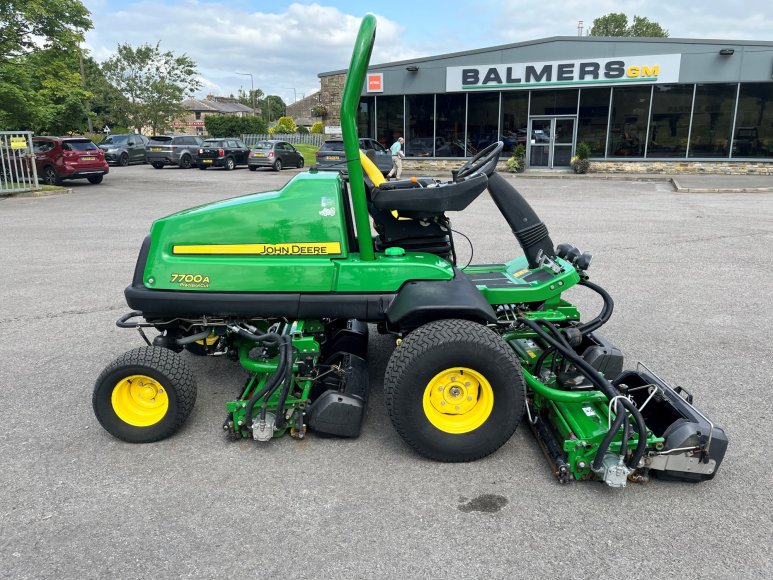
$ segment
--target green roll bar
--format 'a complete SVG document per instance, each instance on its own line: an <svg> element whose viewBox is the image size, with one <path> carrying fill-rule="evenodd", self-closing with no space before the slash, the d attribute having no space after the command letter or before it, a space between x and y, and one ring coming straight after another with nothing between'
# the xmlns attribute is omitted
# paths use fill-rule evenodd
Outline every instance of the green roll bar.
<svg viewBox="0 0 773 580"><path fill-rule="evenodd" d="M376 18L371 14L366 14L361 24L355 44L343 93L340 113L342 130L349 177L349 185L351 194L360 253L360 258L365 261L371 261L375 259L365 192L363 172L359 152L359 140L356 121L360 98L372 50L375 42Z"/></svg>

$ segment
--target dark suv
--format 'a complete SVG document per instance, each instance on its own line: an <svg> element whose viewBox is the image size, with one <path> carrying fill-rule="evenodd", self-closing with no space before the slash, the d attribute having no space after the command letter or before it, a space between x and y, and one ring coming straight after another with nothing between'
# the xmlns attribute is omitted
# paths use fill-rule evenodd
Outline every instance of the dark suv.
<svg viewBox="0 0 773 580"><path fill-rule="evenodd" d="M341 171L344 175L348 173L343 141L339 139L326 140L316 153L316 169L327 170L336 170ZM390 171L393 165L390 150L386 148L377 141L370 138L360 138L359 143L360 149L364 151L375 150L375 163L380 171L385 175Z"/></svg>
<svg viewBox="0 0 773 580"><path fill-rule="evenodd" d="M146 159L146 154L145 149L149 141L145 136L137 134L114 134L106 137L98 146L104 151L105 159L108 163L115 163L122 166L126 166L132 163L145 163Z"/></svg>
<svg viewBox="0 0 773 580"><path fill-rule="evenodd" d="M204 170L210 167L222 167L226 170L231 170L238 165L243 165L247 164L250 150L246 145L239 140L234 138L213 138L204 140L202 147L198 149L196 162L200 170Z"/></svg>
<svg viewBox="0 0 773 580"><path fill-rule="evenodd" d="M47 185L60 185L62 180L81 179L86 179L93 184L98 184L102 182L103 176L109 173L109 166L105 160L103 151L96 146L91 140L81 137L36 137L32 139L37 173L40 180Z"/></svg>
<svg viewBox="0 0 773 580"><path fill-rule="evenodd" d="M189 168L194 166L196 157L198 150L203 144L203 139L196 135L177 135L173 136L152 136L146 148L146 154L147 162L157 169L161 169L166 165L176 165L182 168Z"/></svg>

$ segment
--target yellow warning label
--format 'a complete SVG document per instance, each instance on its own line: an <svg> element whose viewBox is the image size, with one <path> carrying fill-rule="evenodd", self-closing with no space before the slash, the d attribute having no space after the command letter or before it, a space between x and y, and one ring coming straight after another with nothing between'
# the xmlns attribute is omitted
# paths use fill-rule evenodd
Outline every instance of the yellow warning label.
<svg viewBox="0 0 773 580"><path fill-rule="evenodd" d="M11 137L10 142L11 149L16 150L23 149L27 149L27 142L26 138L22 137Z"/></svg>
<svg viewBox="0 0 773 580"><path fill-rule="evenodd" d="M520 277L531 271L528 269L523 269L519 271L514 273L513 276L516 277Z"/></svg>
<svg viewBox="0 0 773 580"><path fill-rule="evenodd" d="M303 243L263 244L223 244L201 245L174 245L173 254L239 255L285 255L289 256L306 255L336 255L341 253L341 247L339 242L307 242Z"/></svg>

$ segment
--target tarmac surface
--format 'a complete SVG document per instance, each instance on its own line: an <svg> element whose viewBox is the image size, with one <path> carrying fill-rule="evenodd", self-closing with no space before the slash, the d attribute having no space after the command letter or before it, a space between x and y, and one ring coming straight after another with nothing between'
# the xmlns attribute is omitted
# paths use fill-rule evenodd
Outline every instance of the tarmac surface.
<svg viewBox="0 0 773 580"><path fill-rule="evenodd" d="M595 254L590 276L615 298L615 313L602 332L626 353L628 368L641 359L666 379L691 391L700 410L725 428L731 444L714 481L697 484L652 482L615 491L596 481L557 485L525 423L502 449L486 459L468 464L439 464L418 457L402 441L389 423L381 390L393 339L371 332L369 352L371 394L362 435L357 439L287 438L264 444L227 441L221 430L225 402L236 397L246 375L235 362L185 355L200 389L194 411L177 436L154 444L132 445L114 439L101 428L91 410L92 383L105 365L142 342L135 331L118 329L113 322L128 310L123 297L142 241L154 219L191 206L246 193L276 189L296 173L132 168L113 168L102 184L74 183L70 194L0 200L0 425L0 578L167 578L180 577L341 578L621 578L773 578L773 519L768 442L771 436L771 309L773 230L773 193L692 193L675 191L672 182L590 178L510 177L546 223L555 243L567 241ZM475 263L503 262L521 252L488 194L483 194L464 212L452 215L455 228L472 238ZM760 187L741 177L701 176L676 179L702 189ZM579 288L567 294L591 318L601 301ZM457 239L462 266L471 257L463 238Z"/></svg>

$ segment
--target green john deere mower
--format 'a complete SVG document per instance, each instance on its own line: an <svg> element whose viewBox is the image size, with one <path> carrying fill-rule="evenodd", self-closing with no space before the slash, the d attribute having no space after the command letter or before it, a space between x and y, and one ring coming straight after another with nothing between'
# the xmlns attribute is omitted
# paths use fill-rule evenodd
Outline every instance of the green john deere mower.
<svg viewBox="0 0 773 580"><path fill-rule="evenodd" d="M587 278L591 257L566 243L555 247L545 226L522 196L495 170L503 143L493 144L462 165L450 181L416 178L387 182L358 146L356 112L375 36L375 17L366 15L356 41L341 108L349 184L336 172L301 172L280 190L243 196L187 210L156 221L141 248L132 284L124 291L131 311L117 321L119 327L138 329L149 346L129 351L101 372L92 401L98 419L108 432L128 442L153 442L172 435L188 417L196 399L196 383L181 352L232 358L249 373L239 398L227 403L223 428L231 437L267 442L286 433L301 439L309 429L329 436L354 437L359 434L368 397L367 347L369 327L394 336L397 342L383 379L389 416L400 436L419 454L442 462L480 460L506 443L524 416L561 483L597 478L616 488L652 475L695 482L715 477L727 447L726 434L692 404L692 397L643 366L624 371L622 353L596 331L612 316L613 298ZM457 268L448 212L462 211L487 189L524 252L510 262ZM597 317L583 322L577 308L561 296L577 284L602 296L604 305ZM156 329L152 341L145 329Z"/></svg>

